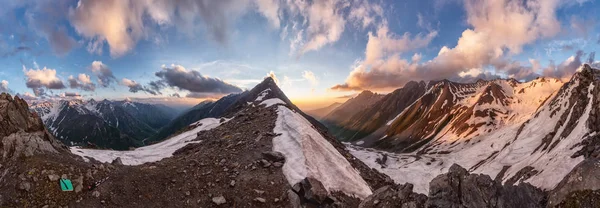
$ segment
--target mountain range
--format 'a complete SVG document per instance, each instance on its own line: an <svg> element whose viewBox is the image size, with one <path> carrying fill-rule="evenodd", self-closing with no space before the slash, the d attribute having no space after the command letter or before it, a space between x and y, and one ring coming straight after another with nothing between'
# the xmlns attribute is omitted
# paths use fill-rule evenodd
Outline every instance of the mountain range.
<svg viewBox="0 0 600 208"><path fill-rule="evenodd" d="M130 148L143 146L148 138L155 135L160 129L170 123L172 119L176 116L176 111L166 106L141 103L127 101L110 101L108 100L96 101L92 99L87 101L81 100L62 100L54 102L44 102L31 104L31 109L41 117L45 125L52 134L62 142L71 146L84 146L125 150Z"/></svg>
<svg viewBox="0 0 600 208"><path fill-rule="evenodd" d="M33 206L108 207L238 207L560 207L599 207L600 181L595 177L600 172L599 99L600 71L584 64L566 83L556 79L540 78L525 83L510 79L482 80L472 83L459 83L446 80L411 83L386 95L366 91L338 106L319 111L328 113L318 121L295 106L269 77L249 91L227 96L218 101L201 103L166 124L173 133L137 148L124 151L63 145L51 132L61 132L61 128L43 127L42 120L59 117L51 122L59 127L69 116L55 116L55 106L30 110L25 100L5 94L0 95L0 155L0 206L15 207ZM125 119L111 119L107 110L125 109L125 103L107 102L100 104L73 101L59 104L71 116L83 115L95 116L116 129ZM72 179L74 192L58 192L59 178Z"/></svg>

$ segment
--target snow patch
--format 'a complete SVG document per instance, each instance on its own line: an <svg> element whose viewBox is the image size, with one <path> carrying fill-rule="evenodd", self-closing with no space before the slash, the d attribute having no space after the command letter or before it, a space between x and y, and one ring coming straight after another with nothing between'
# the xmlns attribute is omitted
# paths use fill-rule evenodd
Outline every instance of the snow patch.
<svg viewBox="0 0 600 208"><path fill-rule="evenodd" d="M266 96L268 95L269 91L271 91L271 89L269 88L264 90L258 95L258 97L254 100L257 101L262 101L265 97Z"/></svg>
<svg viewBox="0 0 600 208"><path fill-rule="evenodd" d="M197 133L215 128L221 125L220 119L214 118L205 118L193 124L203 124L191 130L180 134L162 142L128 151L103 150L91 149L84 149L80 147L70 147L71 152L84 158L84 160L88 161L87 156L104 163L108 162L109 163L118 157L120 157L124 165L138 165L149 162L155 162L172 156L175 151L191 143L198 143L202 141L190 141L197 137Z"/></svg>
<svg viewBox="0 0 600 208"><path fill-rule="evenodd" d="M278 104L282 104L285 105L286 103L280 99L278 98L271 98L273 99L268 99L261 102L259 105L266 105L266 107L270 107L270 106Z"/></svg>
<svg viewBox="0 0 600 208"><path fill-rule="evenodd" d="M312 177L320 181L329 192L336 191L340 191L363 199L372 194L371 189L361 176L357 170L353 168L349 162L318 132L313 127L303 116L291 110L284 106L278 106L278 116L274 130L274 133L282 135L273 138L273 150L283 153L286 157L286 161L283 167L283 172L290 185L294 185L307 177Z"/></svg>

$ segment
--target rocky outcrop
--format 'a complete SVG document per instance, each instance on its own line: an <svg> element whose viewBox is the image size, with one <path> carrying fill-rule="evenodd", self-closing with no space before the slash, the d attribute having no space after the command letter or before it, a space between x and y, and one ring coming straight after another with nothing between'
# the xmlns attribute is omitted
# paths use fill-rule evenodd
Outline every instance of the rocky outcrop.
<svg viewBox="0 0 600 208"><path fill-rule="evenodd" d="M427 197L423 194L413 193L413 184L405 184L403 185L398 185L394 187L390 186L385 186L376 190L373 194L364 200L360 203L359 208L382 207L394 207L409 208L424 207L427 201Z"/></svg>
<svg viewBox="0 0 600 208"><path fill-rule="evenodd" d="M450 167L448 173L440 175L433 179L430 184L428 207L470 207L474 208L479 207L544 207L546 194L539 189L529 184L524 183L514 186L510 185L504 186L499 182L492 180L489 175L477 174L469 174L467 170L455 164Z"/></svg>
<svg viewBox="0 0 600 208"><path fill-rule="evenodd" d="M582 198L591 197L596 197L596 199L600 201L600 198L593 194L581 194L586 190L596 190L600 189L600 159L588 159L583 161L574 168L549 194L548 203L549 206L554 206L559 204L564 201L570 196L571 198L576 197ZM581 192L577 193L574 192Z"/></svg>
<svg viewBox="0 0 600 208"><path fill-rule="evenodd" d="M47 132L40 118L35 113L31 113L26 102L18 97L12 98L9 94L3 93L0 96L0 153L3 159L11 158L14 159L21 156L31 156L35 154L49 152L57 152L66 151L66 147L58 142L56 139Z"/></svg>

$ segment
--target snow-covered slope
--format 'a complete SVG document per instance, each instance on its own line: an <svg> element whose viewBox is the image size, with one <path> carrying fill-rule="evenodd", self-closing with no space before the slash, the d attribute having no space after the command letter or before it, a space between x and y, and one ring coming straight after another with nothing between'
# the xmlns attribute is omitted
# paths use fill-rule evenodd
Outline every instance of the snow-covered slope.
<svg viewBox="0 0 600 208"><path fill-rule="evenodd" d="M283 167L283 171L290 185L292 186L307 177L312 177L322 182L325 187L329 192L336 191L340 191L351 194L363 199L372 194L370 187L364 180L356 169L318 132L313 127L303 116L295 112L284 106L278 106L278 116L274 132L281 135L273 138L273 150L283 153L286 158L286 162Z"/></svg>
<svg viewBox="0 0 600 208"><path fill-rule="evenodd" d="M558 79L539 78L529 82L521 83L513 79L503 80L480 81L468 84L457 83L444 80L433 84L425 94L404 110L392 120L371 135L365 138L366 142L380 148L403 152L410 152L425 146L430 147L421 150L428 151L438 145L454 145L458 142L468 142L473 138L513 124L520 124L530 117L540 105L554 93L563 83Z"/></svg>
<svg viewBox="0 0 600 208"><path fill-rule="evenodd" d="M559 87L559 81L548 79L537 79L527 83L517 83L513 84L494 81L502 90L485 90L491 86L473 89L473 93L460 99L455 103L475 109L487 109L497 113L493 118L490 113L479 116L473 114L460 122L467 124L468 131L458 131L454 122L468 111L455 107L450 111L455 117L432 139L411 153L389 153L361 147L350 146L352 154L369 165L389 175L397 182L402 183L406 182L413 183L417 192L428 193L429 182L436 176L447 171L450 166L455 163L467 168L470 172L487 174L509 184L526 182L546 190L551 189L584 158L578 151L585 147L582 141L595 135L598 130L598 115L595 111L600 90L596 87L600 83L597 76L599 72L586 65L584 69L574 75L570 81ZM384 168L375 162L375 158L381 158L383 153L389 156ZM394 123L401 123L403 118L401 115ZM479 102L488 95L492 96L484 102ZM485 125L477 126L480 122ZM463 133L473 131L469 134Z"/></svg>

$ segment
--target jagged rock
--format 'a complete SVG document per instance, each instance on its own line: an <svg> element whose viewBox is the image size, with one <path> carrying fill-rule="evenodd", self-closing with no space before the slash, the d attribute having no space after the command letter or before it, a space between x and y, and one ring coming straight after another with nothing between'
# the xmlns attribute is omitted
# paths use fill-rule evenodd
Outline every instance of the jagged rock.
<svg viewBox="0 0 600 208"><path fill-rule="evenodd" d="M469 174L467 170L454 163L450 168L448 173L440 175L433 179L430 183L429 200L426 205L429 207L520 207L545 207L545 193L539 189L525 183L521 183L517 186L508 185L503 187L499 182L492 180L490 176L481 174Z"/></svg>
<svg viewBox="0 0 600 208"><path fill-rule="evenodd" d="M386 166L386 163L388 158L387 154L382 154L382 157L380 158L376 158L375 162L381 165L382 166Z"/></svg>
<svg viewBox="0 0 600 208"><path fill-rule="evenodd" d="M597 175L600 175L600 159L595 158L593 159L587 159L578 164L569 174L565 176L562 180L554 189L549 192L548 201L548 206L555 206L562 202L570 195L574 192L588 190L596 190L600 189L600 180ZM591 197L596 195L585 195L579 194L578 198L584 196ZM600 200L600 197L595 199Z"/></svg>
<svg viewBox="0 0 600 208"><path fill-rule="evenodd" d="M378 207L424 207L427 200L427 196L413 192L413 184L405 184L403 185L399 185L395 187L389 186L385 186L378 189L371 195L364 200L359 204L359 208Z"/></svg>
<svg viewBox="0 0 600 208"><path fill-rule="evenodd" d="M2 143L0 151L4 159L9 158L15 159L21 156L28 157L37 154L52 152L66 152L67 148L59 142L51 135L46 131L41 119L35 113L31 113L26 102L18 97L13 97L3 92L0 96L0 142Z"/></svg>
<svg viewBox="0 0 600 208"><path fill-rule="evenodd" d="M262 153L263 158L271 162L283 162L285 161L285 157L281 152L271 151L267 151Z"/></svg>
<svg viewBox="0 0 600 208"><path fill-rule="evenodd" d="M301 201L301 200L297 193L290 189L290 190L287 191L288 198L290 203L290 207L295 208L302 208Z"/></svg>
<svg viewBox="0 0 600 208"><path fill-rule="evenodd" d="M213 203L217 205L225 204L226 202L226 201L225 197L221 196L216 196L218 197L213 197L212 200Z"/></svg>
<svg viewBox="0 0 600 208"><path fill-rule="evenodd" d="M300 182L294 185L292 190L300 197L301 201L315 205L320 205L318 206L329 204L331 204L335 201L329 197L329 194L321 182L311 177L308 177Z"/></svg>
<svg viewBox="0 0 600 208"><path fill-rule="evenodd" d="M112 161L111 164L114 165L123 165L123 163L120 157L118 157Z"/></svg>

